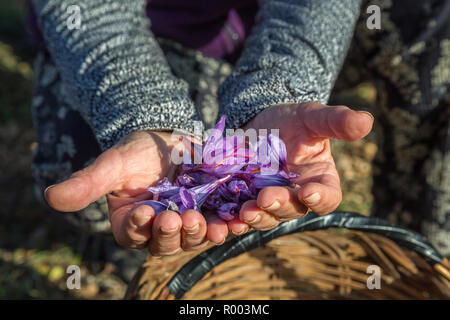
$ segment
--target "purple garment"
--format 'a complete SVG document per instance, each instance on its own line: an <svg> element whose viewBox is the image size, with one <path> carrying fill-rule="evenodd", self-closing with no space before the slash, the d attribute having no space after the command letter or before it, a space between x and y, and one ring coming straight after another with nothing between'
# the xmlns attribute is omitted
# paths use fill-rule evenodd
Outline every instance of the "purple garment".
<svg viewBox="0 0 450 320"><path fill-rule="evenodd" d="M258 8L257 0L148 0L147 14L151 22L151 29L155 36L168 38L178 42L187 47L198 50L208 56L233 61L238 57L246 37L249 33L254 22L254 18ZM31 9L28 23L32 32L34 41L39 49L43 48L44 44L39 30L35 13Z"/></svg>
<svg viewBox="0 0 450 320"><path fill-rule="evenodd" d="M147 14L152 23L151 30L156 36L168 38L172 39L186 46L200 51L206 55L216 58L222 58L234 60L239 52L242 48L246 36L248 35L253 24L255 15L258 9L258 5L257 0L149 0L147 7Z"/></svg>

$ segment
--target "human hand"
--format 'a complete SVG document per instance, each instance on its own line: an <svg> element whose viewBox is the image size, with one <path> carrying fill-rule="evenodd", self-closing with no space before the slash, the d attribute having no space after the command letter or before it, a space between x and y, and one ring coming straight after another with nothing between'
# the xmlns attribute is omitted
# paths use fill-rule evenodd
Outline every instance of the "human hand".
<svg viewBox="0 0 450 320"><path fill-rule="evenodd" d="M256 200L247 201L241 208L239 218L228 222L229 230L236 234L240 234L246 231L251 227L255 229L264 230L272 229L281 222L301 217L311 210L321 215L329 213L337 208L342 199L342 195L339 178L331 152L329 139L337 139L351 141L361 139L370 132L373 124L373 116L367 112L357 112L343 106L328 106L313 102L298 104L293 103L272 106L264 110L244 126L244 130L251 128L256 129L279 129L280 137L286 145L288 170L299 175L295 180L296 188L274 186L265 188L260 191Z"/></svg>
<svg viewBox="0 0 450 320"><path fill-rule="evenodd" d="M172 162L170 156L173 149L178 141L171 141L171 133L165 132L140 131L126 136L116 145L99 156L94 163L82 170L75 173L67 180L56 185L49 187L45 192L46 199L50 206L59 211L68 212L74 212L84 208L104 195L107 195L112 232L117 242L124 247L141 249L147 247L152 255L169 255L174 254L181 250L196 250L205 246L208 239L216 243L220 243L224 241L228 231L226 223L212 215L208 219L195 210L188 210L181 215L173 211L165 211L155 216L154 209L147 205L134 206L135 202L151 199L152 195L147 191L147 187L156 183L164 177L172 177L175 173L176 167Z"/></svg>

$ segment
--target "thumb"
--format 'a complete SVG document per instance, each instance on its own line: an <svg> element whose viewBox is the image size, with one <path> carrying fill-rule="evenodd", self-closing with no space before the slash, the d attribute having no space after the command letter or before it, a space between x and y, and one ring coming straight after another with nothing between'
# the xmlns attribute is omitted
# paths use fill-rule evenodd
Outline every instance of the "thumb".
<svg viewBox="0 0 450 320"><path fill-rule="evenodd" d="M49 187L44 191L46 200L50 206L56 210L64 212L72 212L81 210L104 195L111 192L116 189L122 169L122 162L120 154L116 149L109 149L99 156L94 163L82 170L75 173L67 180L55 185Z"/></svg>
<svg viewBox="0 0 450 320"><path fill-rule="evenodd" d="M370 113L363 111L355 111L345 106L329 106L316 103L309 103L305 108L301 108L299 115L305 126L310 132L313 138L325 138L352 141L360 139L366 136L372 129L374 118Z"/></svg>

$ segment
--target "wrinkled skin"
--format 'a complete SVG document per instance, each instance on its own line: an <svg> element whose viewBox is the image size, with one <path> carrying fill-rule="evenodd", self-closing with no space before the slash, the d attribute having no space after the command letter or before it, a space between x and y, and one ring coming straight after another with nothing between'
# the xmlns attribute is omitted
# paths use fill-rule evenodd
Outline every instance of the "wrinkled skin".
<svg viewBox="0 0 450 320"><path fill-rule="evenodd" d="M50 206L59 211L72 212L80 210L107 194L113 235L120 245L131 248L148 248L152 255L171 255L183 250L196 250L205 246L209 240L217 244L223 243L228 233L241 234L247 232L250 227L261 230L267 230L276 226L281 222L301 217L310 209L319 214L325 214L334 210L339 204L342 197L338 175L331 155L329 139L357 140L367 135L372 128L373 118L369 113L352 111L346 107L330 107L315 103L285 104L269 107L254 118L243 128L267 129L280 128L280 138L286 143L288 168L300 176L295 180L297 188L275 187L267 187L260 192L256 200L247 201L242 207L238 218L228 222L223 221L215 214L205 217L197 211L189 210L180 215L172 211L164 211L155 217L153 209L146 205L134 206L134 202L151 199L151 195L146 189L149 185L153 185L166 176L173 177L176 169L170 160L170 154L176 143L170 139L170 133L142 131L131 134L123 139L115 146L101 154L93 164L82 170L73 174L69 179L46 190L46 198Z"/></svg>

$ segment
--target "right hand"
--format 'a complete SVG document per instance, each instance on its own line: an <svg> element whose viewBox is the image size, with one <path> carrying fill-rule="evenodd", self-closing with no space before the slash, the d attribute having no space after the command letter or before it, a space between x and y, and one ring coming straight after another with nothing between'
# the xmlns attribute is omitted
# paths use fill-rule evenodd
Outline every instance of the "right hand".
<svg viewBox="0 0 450 320"><path fill-rule="evenodd" d="M124 247L142 249L147 247L152 255L171 255L183 250L194 250L202 248L207 244L208 240L218 244L224 242L228 232L227 224L214 215L206 220L202 214L193 210L188 210L181 215L172 211L163 211L155 217L154 209L147 205L134 206L134 202L151 199L152 195L148 192L146 188L157 183L162 178L172 176L175 172L175 166L171 161L170 154L176 142L170 140L171 132L138 131L123 138L115 146L101 154L94 163L82 170L75 173L67 180L46 189L45 194L47 201L51 207L59 211L68 212L74 212L83 209L103 196L107 194L112 232L117 242Z"/></svg>
<svg viewBox="0 0 450 320"><path fill-rule="evenodd" d="M257 230L270 230L282 222L302 217L310 210L320 215L328 214L336 209L342 200L342 194L339 177L331 151L330 139L353 141L363 138L371 131L374 119L372 115L366 112L354 111L344 106L328 106L313 101L303 103L284 103L268 107L245 125L244 130L251 128L257 130L264 129L268 131L272 129L279 129L280 138L284 141L286 148L286 161L289 171L298 174L297 178L293 180L295 187L268 186L260 191L256 199L245 202L241 207L239 218L229 222L229 227L231 231L245 223Z"/></svg>

